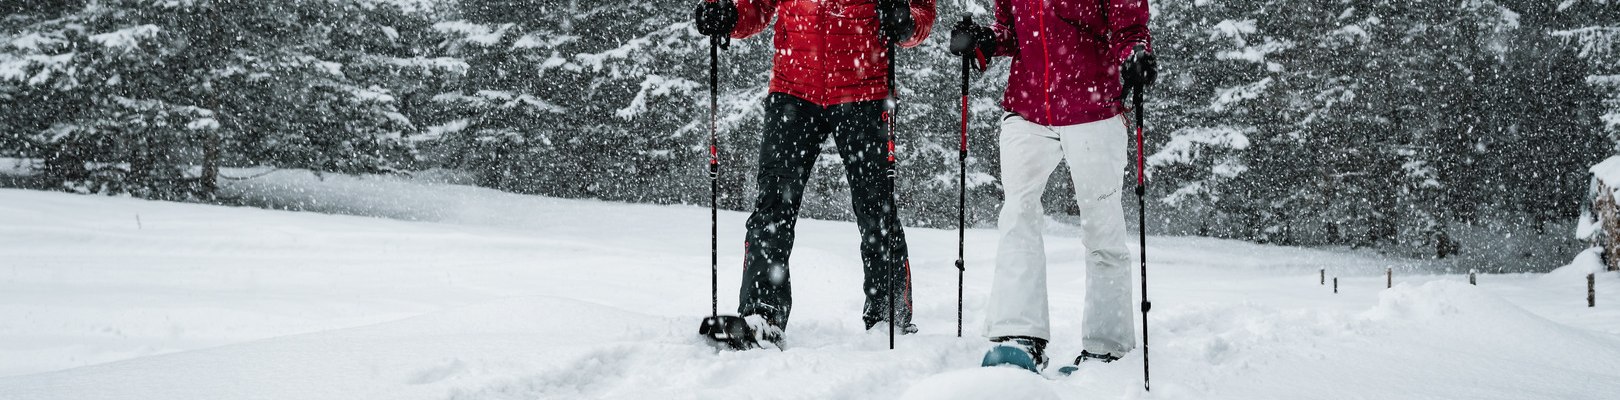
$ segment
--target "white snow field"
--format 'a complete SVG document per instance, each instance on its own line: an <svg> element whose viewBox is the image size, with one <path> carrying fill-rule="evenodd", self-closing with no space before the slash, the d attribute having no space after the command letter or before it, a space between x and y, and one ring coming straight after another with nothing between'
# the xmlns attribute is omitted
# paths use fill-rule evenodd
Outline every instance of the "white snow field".
<svg viewBox="0 0 1620 400"><path fill-rule="evenodd" d="M709 312L709 211L703 207L637 205L534 197L402 178L313 177L287 170L231 186L249 202L293 205L306 213L0 189L0 399L889 399L893 398L1238 399L1620 399L1620 275L1599 272L1597 308L1586 307L1585 273L1596 268L1589 254L1553 274L1480 275L1479 287L1416 263L1359 253L1277 247L1201 238L1150 237L1152 392L1143 392L1141 351L1113 364L1086 365L1076 376L1044 378L1010 369L977 367L986 345L978 326L993 266L994 231L968 231L965 338L956 338L955 230L909 229L920 335L900 337L897 350L888 350L886 331L864 332L858 315L862 299L856 228L848 222L803 221L793 262L795 310L785 351L717 352L696 335L698 321ZM1054 224L1049 238L1056 337L1050 352L1062 363L1077 354L1084 250L1070 228ZM744 213L722 212L719 305L724 313L736 307ZM1317 282L1318 267L1340 278L1338 294ZM1384 289L1385 267L1395 267L1395 288Z"/></svg>

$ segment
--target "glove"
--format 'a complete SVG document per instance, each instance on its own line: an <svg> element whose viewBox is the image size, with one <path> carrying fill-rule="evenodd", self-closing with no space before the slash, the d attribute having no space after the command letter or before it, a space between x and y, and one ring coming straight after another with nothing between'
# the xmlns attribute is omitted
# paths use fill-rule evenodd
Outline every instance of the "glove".
<svg viewBox="0 0 1620 400"><path fill-rule="evenodd" d="M695 18L698 31L705 36L722 36L729 35L735 27L739 18L738 10L735 4L728 0L722 1L705 1L699 4L695 11Z"/></svg>
<svg viewBox="0 0 1620 400"><path fill-rule="evenodd" d="M909 39L915 31L915 23L908 4L903 0L879 0L877 6L883 37L893 43L898 43Z"/></svg>
<svg viewBox="0 0 1620 400"><path fill-rule="evenodd" d="M965 16L952 30L949 48L950 53L957 56L971 56L977 58L987 58L994 53L995 47L994 34L990 28L977 25Z"/></svg>
<svg viewBox="0 0 1620 400"><path fill-rule="evenodd" d="M1137 88L1142 88L1153 84L1156 79L1157 71L1157 63L1156 56L1146 50L1144 45L1138 43L1134 48L1131 55L1121 64L1121 78L1126 89Z"/></svg>

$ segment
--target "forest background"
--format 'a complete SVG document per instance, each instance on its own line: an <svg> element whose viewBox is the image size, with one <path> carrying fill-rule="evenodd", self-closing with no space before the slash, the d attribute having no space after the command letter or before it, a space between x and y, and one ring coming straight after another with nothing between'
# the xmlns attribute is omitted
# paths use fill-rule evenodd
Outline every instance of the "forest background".
<svg viewBox="0 0 1620 400"><path fill-rule="evenodd" d="M253 180L248 168L303 169L319 173L407 175L447 171L458 182L535 195L650 203L708 205L708 42L691 27L693 1L477 0L3 0L0 11L0 155L28 173L0 180L5 186L273 208L299 208L231 193L229 182ZM1149 234L1211 236L1285 245L1353 247L1495 271L1539 271L1562 265L1585 245L1572 235L1591 186L1587 168L1620 149L1620 1L1183 0L1154 0L1152 27L1163 72L1146 106ZM956 224L959 61L944 50L950 27L965 14L987 23L989 1L940 0L932 38L900 53L899 197L907 226L954 228ZM720 207L750 210L761 114L770 68L770 31L724 49L720 64ZM1008 61L973 75L967 220L971 226L992 227L1000 201L996 132ZM848 189L829 150L806 194L805 217L849 220ZM1047 211L1059 220L1075 218L1067 179L1059 176L1047 191Z"/></svg>

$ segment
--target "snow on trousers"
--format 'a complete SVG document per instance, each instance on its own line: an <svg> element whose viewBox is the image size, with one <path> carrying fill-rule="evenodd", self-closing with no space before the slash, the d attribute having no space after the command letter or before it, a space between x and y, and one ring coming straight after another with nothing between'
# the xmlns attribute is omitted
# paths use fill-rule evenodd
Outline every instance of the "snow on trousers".
<svg viewBox="0 0 1620 400"><path fill-rule="evenodd" d="M1082 243L1086 248L1086 295L1082 324L1082 346L1088 352L1122 355L1136 347L1131 300L1130 256L1122 205L1122 177L1127 164L1128 133L1122 116L1083 124L1053 127L1036 124L1012 113L1001 122L1000 155L1005 198L999 217L1000 238L991 296L985 320L987 337L1026 336L1051 340L1045 248L1042 233L1045 219L1041 199L1049 178L1060 161L1068 161L1082 221Z"/></svg>
<svg viewBox="0 0 1620 400"><path fill-rule="evenodd" d="M855 217L861 237L860 251L864 266L864 292L866 296L863 318L869 324L887 319L890 287L901 291L897 297L902 306L895 310L897 322L908 323L911 319L910 278L904 234L897 215L892 184L888 176L888 137L882 118L882 101L851 102L824 107L788 94L772 93L767 96L757 179L759 191L754 211L747 222L745 265L738 310L740 315L761 314L780 327L786 327L792 303L788 261L794 244L796 223L806 185L826 138L832 137L843 161L851 191Z"/></svg>

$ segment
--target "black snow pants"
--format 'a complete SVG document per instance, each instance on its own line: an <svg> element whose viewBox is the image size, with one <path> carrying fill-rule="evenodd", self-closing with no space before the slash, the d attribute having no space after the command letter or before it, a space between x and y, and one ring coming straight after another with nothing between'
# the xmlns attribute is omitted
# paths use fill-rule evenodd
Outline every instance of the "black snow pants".
<svg viewBox="0 0 1620 400"><path fill-rule="evenodd" d="M823 107L787 94L771 92L765 102L764 129L759 155L758 194L754 212L748 220L745 248L745 265L738 310L741 315L760 314L779 327L786 327L792 304L788 263L795 239L795 227L806 183L827 136L832 137L843 161L852 196L853 210L861 237L860 251L864 266L864 322L869 326L889 318L890 292L899 291L893 298L902 306L894 310L897 324L908 324L911 320L910 273L903 230L898 218L892 181L887 177L892 164L889 159L888 133L882 119L882 101L855 102Z"/></svg>

